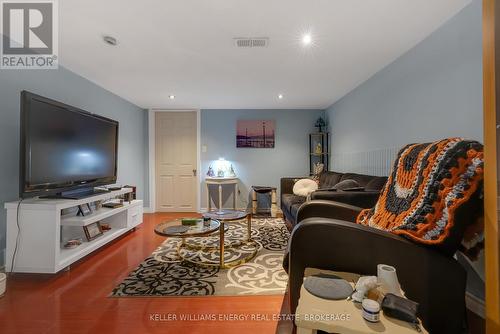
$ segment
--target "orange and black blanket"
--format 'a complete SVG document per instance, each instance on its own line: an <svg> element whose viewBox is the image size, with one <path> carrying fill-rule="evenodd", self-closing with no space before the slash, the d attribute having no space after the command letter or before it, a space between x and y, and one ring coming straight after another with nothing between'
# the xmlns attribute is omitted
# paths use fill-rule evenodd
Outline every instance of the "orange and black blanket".
<svg viewBox="0 0 500 334"><path fill-rule="evenodd" d="M483 228L481 214L476 215L479 219L465 222L468 226L456 226L455 214L460 206L467 202L473 195L482 190L483 172L483 147L480 143L459 138L451 138L431 143L419 144L410 144L400 150L388 180L382 191L376 206L371 209L363 210L357 218L358 223L385 230L404 236L415 242L430 245L440 245L449 237L451 230L458 227L463 233L462 246L468 249L470 254L477 253L478 247L482 247L483 237Z"/></svg>

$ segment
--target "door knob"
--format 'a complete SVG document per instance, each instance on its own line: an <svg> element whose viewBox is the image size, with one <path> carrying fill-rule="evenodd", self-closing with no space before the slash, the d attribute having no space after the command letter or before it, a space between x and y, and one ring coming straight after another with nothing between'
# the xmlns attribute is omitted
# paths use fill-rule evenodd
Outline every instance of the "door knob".
<svg viewBox="0 0 500 334"><path fill-rule="evenodd" d="M194 169L191 171L193 172L193 176L196 176L197 175L197 171L198 170Z"/></svg>

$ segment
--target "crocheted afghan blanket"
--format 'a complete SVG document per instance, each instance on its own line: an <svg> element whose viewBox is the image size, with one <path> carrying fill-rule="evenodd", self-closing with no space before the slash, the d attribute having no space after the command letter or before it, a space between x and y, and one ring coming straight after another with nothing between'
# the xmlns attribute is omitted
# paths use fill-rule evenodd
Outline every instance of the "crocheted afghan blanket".
<svg viewBox="0 0 500 334"><path fill-rule="evenodd" d="M418 144L409 144L399 151L391 173L375 207L371 209L363 210L357 218L358 223L389 231L396 234L405 236L414 241L427 244L440 244L445 240L454 224L455 213L458 207L470 198L482 184L483 176L483 148L480 143L473 141L468 141L457 138L451 138L432 143Z"/></svg>

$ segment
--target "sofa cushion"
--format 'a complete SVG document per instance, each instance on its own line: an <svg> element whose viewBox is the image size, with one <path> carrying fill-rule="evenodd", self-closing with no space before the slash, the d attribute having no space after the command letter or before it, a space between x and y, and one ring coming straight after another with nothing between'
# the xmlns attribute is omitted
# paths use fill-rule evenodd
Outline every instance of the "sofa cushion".
<svg viewBox="0 0 500 334"><path fill-rule="evenodd" d="M326 172L321 173L319 179L319 188L331 188L340 181L341 178L343 174L341 173L334 172L328 171L324 171Z"/></svg>
<svg viewBox="0 0 500 334"><path fill-rule="evenodd" d="M306 197L294 195L295 194L283 194L282 197L282 206L284 206L290 213L292 205L297 204L300 206L302 204L306 201Z"/></svg>
<svg viewBox="0 0 500 334"><path fill-rule="evenodd" d="M293 204L290 209L290 212L294 219L296 221L299 208L302 206L302 202L301 204L295 203L297 204Z"/></svg>
<svg viewBox="0 0 500 334"><path fill-rule="evenodd" d="M368 182L365 186L365 190L368 191L381 191L387 181L387 177L373 177L371 181Z"/></svg>
<svg viewBox="0 0 500 334"><path fill-rule="evenodd" d="M347 173L342 175L339 181L350 180L354 180L358 183L360 187L366 187L366 186L374 177L375 176L361 174L351 173Z"/></svg>
<svg viewBox="0 0 500 334"><path fill-rule="evenodd" d="M332 187L333 190L337 190L341 191L350 189L355 188L359 188L360 186L358 182L354 180L350 179L345 180L341 181Z"/></svg>

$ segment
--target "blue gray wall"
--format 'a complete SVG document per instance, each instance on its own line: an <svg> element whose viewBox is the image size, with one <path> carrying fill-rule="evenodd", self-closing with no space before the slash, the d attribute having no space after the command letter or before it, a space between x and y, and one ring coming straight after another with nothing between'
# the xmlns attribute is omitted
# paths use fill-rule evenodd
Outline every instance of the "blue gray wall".
<svg viewBox="0 0 500 334"><path fill-rule="evenodd" d="M411 142L420 142L454 136L465 137L482 141L483 136L482 119L482 55L481 0L474 1L422 42L328 108L326 113L330 123L332 135L332 165L334 169L348 170L378 174L384 174L384 159L391 160L397 148Z"/></svg>
<svg viewBox="0 0 500 334"><path fill-rule="evenodd" d="M0 268L4 263L5 238L6 224L6 213L3 207L4 202L18 199L19 138L20 106L20 91L25 90L60 101L79 108L114 119L120 122L118 163L118 184L132 184L138 186L138 197L145 199L145 206L148 206L148 194L146 178L148 155L147 148L147 112L64 68L57 70L0 70L0 157L0 202L1 206L0 215Z"/></svg>
<svg viewBox="0 0 500 334"><path fill-rule="evenodd" d="M201 146L206 145L207 151L201 153L201 172L204 177L211 163L221 157L232 163L240 180L239 186L241 191L238 203L239 208L246 206L248 198L248 192L252 185L279 186L280 178L286 176L299 176L308 175L309 171L308 148L308 134L315 129L314 124L317 118L324 115L324 111L320 110L219 110L201 110ZM236 120L249 120L270 119L276 121L275 148L271 149L236 148ZM207 205L206 186L202 182L201 207L206 209ZM225 192L226 207L232 206L231 192Z"/></svg>

